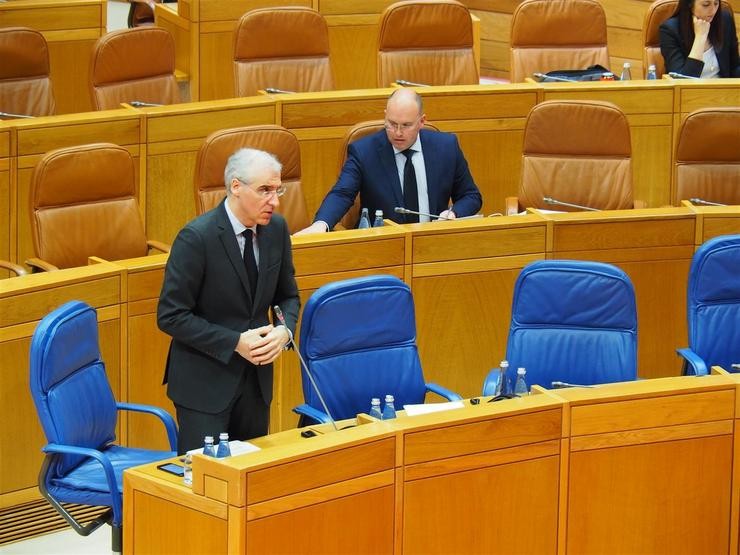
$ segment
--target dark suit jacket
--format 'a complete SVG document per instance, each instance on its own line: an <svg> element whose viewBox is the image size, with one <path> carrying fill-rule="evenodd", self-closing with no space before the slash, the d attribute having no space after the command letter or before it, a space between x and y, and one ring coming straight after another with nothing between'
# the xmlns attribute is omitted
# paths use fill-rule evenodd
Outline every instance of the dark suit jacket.
<svg viewBox="0 0 740 555"><path fill-rule="evenodd" d="M253 366L234 351L241 332L267 324L269 308L276 304L280 306L290 329L294 333L300 305L292 260L290 236L284 218L275 214L267 226L258 226L259 274L255 301L251 297L246 271L236 238L223 203L187 224L176 237L168 259L158 309L158 326L172 338L165 376L168 387L168 395L173 402L191 409L213 414L224 410L235 395L237 386L245 371L256 371L263 397L269 403L272 398L272 365Z"/></svg>
<svg viewBox="0 0 740 555"><path fill-rule="evenodd" d="M679 22L678 17L672 17L663 22L660 27L660 41L661 53L665 62L666 72L675 72L690 76L699 77L705 64L700 60L696 60L688 57L692 45L683 45L679 31ZM721 13L723 29L723 44L721 50L715 50L719 64L719 73L721 77L740 77L740 61L738 57L738 44L733 16L729 11L722 9Z"/></svg>
<svg viewBox="0 0 740 555"><path fill-rule="evenodd" d="M392 146L387 137L384 129L350 144L348 151L348 156L337 182L327 195L317 213L315 219L326 222L331 230L351 206L359 192L362 209L367 207L371 218L377 209L383 210L384 217L404 224L405 216L394 212L395 207L404 207L404 200ZM430 213L437 214L446 210L451 198L453 202L452 209L458 217L476 214L482 205L480 192L474 182L455 135L421 129L420 134L426 172Z"/></svg>

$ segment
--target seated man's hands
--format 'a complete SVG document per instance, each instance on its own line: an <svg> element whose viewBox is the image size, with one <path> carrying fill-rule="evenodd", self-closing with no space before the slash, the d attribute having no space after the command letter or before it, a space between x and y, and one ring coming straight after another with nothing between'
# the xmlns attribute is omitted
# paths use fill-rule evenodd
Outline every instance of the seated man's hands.
<svg viewBox="0 0 740 555"><path fill-rule="evenodd" d="M307 234L320 233L324 233L329 231L326 223L322 221L318 221L305 228L294 233L293 235L296 236Z"/></svg>

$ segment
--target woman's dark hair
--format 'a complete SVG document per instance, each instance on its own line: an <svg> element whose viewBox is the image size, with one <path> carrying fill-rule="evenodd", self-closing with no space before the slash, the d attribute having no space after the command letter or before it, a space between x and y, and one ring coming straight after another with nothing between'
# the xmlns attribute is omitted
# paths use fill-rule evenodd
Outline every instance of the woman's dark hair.
<svg viewBox="0 0 740 555"><path fill-rule="evenodd" d="M691 49L695 36L694 32L692 14L691 10L695 2L703 0L679 0L672 17L678 17L679 27L679 32L684 47L687 52ZM716 52L721 50L723 41L722 16L723 6L720 0L720 5L718 10L710 25L710 29L708 38Z"/></svg>

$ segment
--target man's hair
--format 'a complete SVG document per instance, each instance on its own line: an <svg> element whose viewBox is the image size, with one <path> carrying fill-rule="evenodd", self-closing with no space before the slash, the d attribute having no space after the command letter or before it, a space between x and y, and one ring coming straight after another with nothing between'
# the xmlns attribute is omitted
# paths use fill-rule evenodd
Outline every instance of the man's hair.
<svg viewBox="0 0 740 555"><path fill-rule="evenodd" d="M410 91L417 105L419 115L423 114L423 101L421 96L417 92L410 89L396 89L388 98L387 104L389 104L394 97L402 91ZM405 92L401 94L409 94Z"/></svg>
<svg viewBox="0 0 740 555"><path fill-rule="evenodd" d="M249 148L241 148L232 154L228 160L224 172L224 179L227 195L231 195L231 183L235 178L246 185L250 185L253 181L256 175L265 170L268 170L280 173L282 169L282 165L273 154L260 150Z"/></svg>

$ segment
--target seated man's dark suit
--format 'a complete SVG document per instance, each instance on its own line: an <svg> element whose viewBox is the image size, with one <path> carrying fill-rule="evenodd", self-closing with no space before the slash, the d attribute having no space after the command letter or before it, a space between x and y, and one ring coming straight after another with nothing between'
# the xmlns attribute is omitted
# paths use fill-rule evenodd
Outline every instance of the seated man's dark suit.
<svg viewBox="0 0 740 555"><path fill-rule="evenodd" d="M699 77L704 67L703 61L687 57L693 45L683 45L679 30L679 17L672 17L663 22L660 27L660 41L661 53L665 62L666 72L675 72L694 77ZM719 77L740 77L740 62L738 54L738 44L733 15L728 11L723 9L717 15L722 17L723 33L723 42L721 50L715 50L719 66Z"/></svg>
<svg viewBox="0 0 740 555"><path fill-rule="evenodd" d="M359 192L362 209L367 207L371 218L378 209L383 211L383 217L404 224L405 216L394 212L394 207L404 207L404 199L392 145L388 140L385 129L350 144L348 148L348 156L337 182L324 200L314 219L326 222L331 230L351 206ZM421 129L420 137L426 173L430 213L437 214L448 209L451 198L453 212L459 217L476 214L482 205L481 195L471 176L468 166L455 135Z"/></svg>

